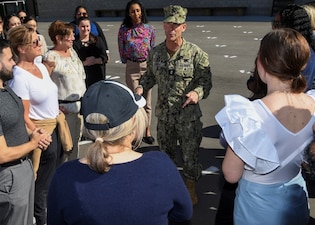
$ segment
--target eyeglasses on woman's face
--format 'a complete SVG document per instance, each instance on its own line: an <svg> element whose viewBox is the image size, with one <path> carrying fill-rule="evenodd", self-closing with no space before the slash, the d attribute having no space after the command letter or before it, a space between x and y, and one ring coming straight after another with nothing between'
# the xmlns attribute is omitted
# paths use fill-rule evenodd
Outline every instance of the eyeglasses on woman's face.
<svg viewBox="0 0 315 225"><path fill-rule="evenodd" d="M39 37L33 41L30 45L32 45L33 48L34 46L34 48L39 46L40 42L40 37Z"/></svg>
<svg viewBox="0 0 315 225"><path fill-rule="evenodd" d="M87 17L88 16L87 12L79 12L75 15L80 16Z"/></svg>

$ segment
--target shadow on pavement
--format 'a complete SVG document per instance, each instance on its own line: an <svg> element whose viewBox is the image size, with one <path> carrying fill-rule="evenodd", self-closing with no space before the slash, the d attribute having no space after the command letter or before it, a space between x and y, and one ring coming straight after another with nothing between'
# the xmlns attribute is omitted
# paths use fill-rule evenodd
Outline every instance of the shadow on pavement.
<svg viewBox="0 0 315 225"><path fill-rule="evenodd" d="M218 125L214 125L204 128L203 129L203 135L204 137L213 138L219 138L221 130L220 126Z"/></svg>

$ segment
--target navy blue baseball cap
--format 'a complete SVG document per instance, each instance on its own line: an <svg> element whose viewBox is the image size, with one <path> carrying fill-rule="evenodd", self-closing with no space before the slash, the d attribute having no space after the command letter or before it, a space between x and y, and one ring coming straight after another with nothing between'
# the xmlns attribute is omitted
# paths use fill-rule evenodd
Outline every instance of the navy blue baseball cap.
<svg viewBox="0 0 315 225"><path fill-rule="evenodd" d="M144 107L146 104L146 100L141 96L133 93L129 88L122 84L118 82L114 81L99 81L90 86L87 90L82 98L81 113L84 119L84 124L87 129L94 130L107 130L114 127L118 126L130 119L136 112L140 108ZM105 124L96 124L87 122L86 119L88 115L93 113L97 113L102 114L108 118L108 122Z"/></svg>

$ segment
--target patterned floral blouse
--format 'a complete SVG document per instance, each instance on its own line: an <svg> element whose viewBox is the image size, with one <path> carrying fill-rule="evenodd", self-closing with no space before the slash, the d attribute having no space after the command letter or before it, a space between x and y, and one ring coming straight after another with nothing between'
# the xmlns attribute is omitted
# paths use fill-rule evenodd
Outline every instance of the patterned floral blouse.
<svg viewBox="0 0 315 225"><path fill-rule="evenodd" d="M86 89L85 80L86 77L83 65L76 52L71 47L70 51L72 56L66 57L60 56L56 51L50 50L45 54L44 59L55 62L55 67L51 74L52 79L58 87L58 98L62 106L70 112L76 113L79 112L81 106L80 104L80 100L84 93Z"/></svg>
<svg viewBox="0 0 315 225"><path fill-rule="evenodd" d="M148 55L151 48L153 48L155 44L155 29L152 25L140 23L141 24L135 24L131 29L123 25L120 27L118 35L118 45L121 61L122 63L126 63L127 60L138 62L146 61Z"/></svg>

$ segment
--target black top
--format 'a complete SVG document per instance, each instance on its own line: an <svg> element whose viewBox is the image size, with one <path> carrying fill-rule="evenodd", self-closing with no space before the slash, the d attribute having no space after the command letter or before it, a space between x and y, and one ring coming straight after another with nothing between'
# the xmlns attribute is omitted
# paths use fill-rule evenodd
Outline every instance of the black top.
<svg viewBox="0 0 315 225"><path fill-rule="evenodd" d="M90 40L87 42L81 42L78 35L77 35L75 40L73 44L73 47L77 53L82 62L84 62L85 61L87 57L93 56L96 58L102 58L103 64L97 64L89 66L84 66L85 71L86 75L86 86L88 87L92 84L98 81L106 79L105 64L106 64L108 60L105 46L103 42L100 38L92 36L92 34L90 34ZM94 39L97 41L92 41Z"/></svg>

